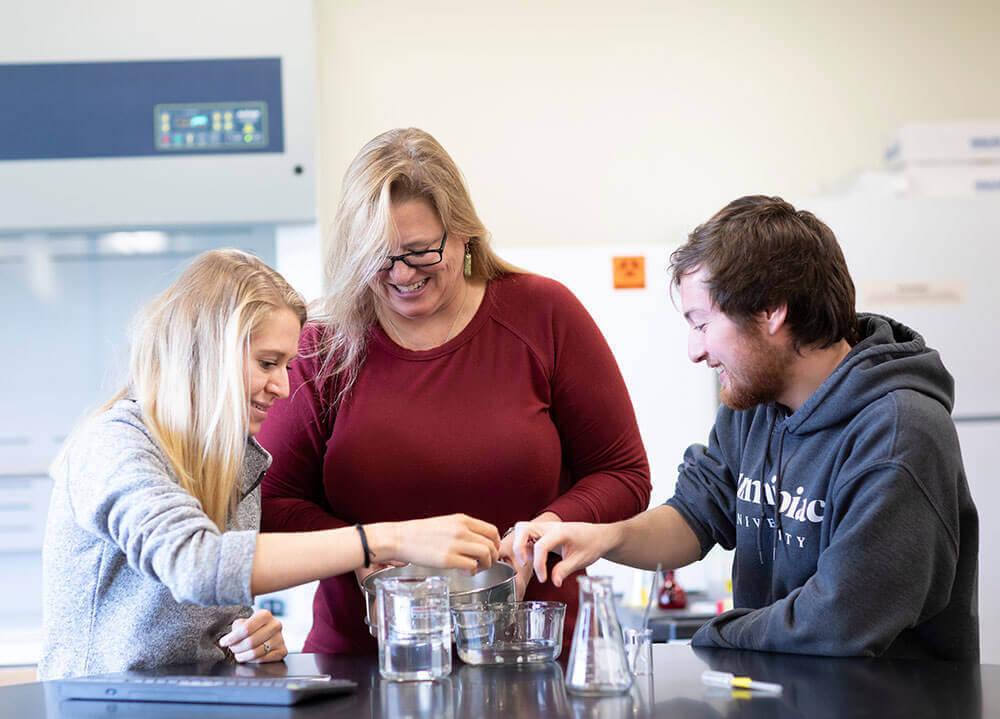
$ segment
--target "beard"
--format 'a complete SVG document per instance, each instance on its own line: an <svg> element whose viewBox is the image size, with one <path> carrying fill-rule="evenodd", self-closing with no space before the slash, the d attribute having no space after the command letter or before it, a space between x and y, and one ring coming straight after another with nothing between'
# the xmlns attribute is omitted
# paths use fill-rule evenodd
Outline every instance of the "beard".
<svg viewBox="0 0 1000 719"><path fill-rule="evenodd" d="M759 405L776 401L785 390L787 368L791 363L794 350L786 346L776 346L767 342L754 328L740 334L738 354L742 357L738 367L725 366L727 385L721 388L719 396L721 401L733 410L747 410Z"/></svg>

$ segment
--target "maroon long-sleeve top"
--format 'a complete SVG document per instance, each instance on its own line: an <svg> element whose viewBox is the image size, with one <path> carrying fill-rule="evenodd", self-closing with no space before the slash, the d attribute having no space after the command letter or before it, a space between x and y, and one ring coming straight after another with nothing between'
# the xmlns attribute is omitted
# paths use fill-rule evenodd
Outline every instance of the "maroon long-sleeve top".
<svg viewBox="0 0 1000 719"><path fill-rule="evenodd" d="M337 384L314 382L322 359L314 354L322 329L312 324L302 333L300 355L291 372L291 395L273 405L257 439L275 458L262 484L262 531L300 531L333 528L348 524L413 519L459 511L495 524L501 533L517 521L530 519L548 509L565 521L611 522L630 517L646 508L651 490L647 460L626 388L610 349L590 316L572 293L558 282L532 274L505 275L490 282L476 315L457 336L434 350L412 351L399 347L376 325L371 330L367 355L353 388L337 406L331 406ZM314 602L314 621L304 651L323 652L371 651L376 647L364 623L365 603L353 572L321 581ZM575 578L559 588L532 580L525 598L567 602L566 642L571 636L578 602Z"/></svg>

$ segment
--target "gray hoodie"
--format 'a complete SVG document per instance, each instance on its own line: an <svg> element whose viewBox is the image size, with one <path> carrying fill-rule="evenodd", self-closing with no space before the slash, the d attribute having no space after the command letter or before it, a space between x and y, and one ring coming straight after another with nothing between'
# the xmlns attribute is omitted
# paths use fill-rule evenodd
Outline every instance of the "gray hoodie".
<svg viewBox="0 0 1000 719"><path fill-rule="evenodd" d="M90 419L71 439L63 463L53 471L54 484L43 551L43 647L38 676L43 679L126 670L176 663L221 661L227 655L216 643L236 618L251 615L250 577L260 514L260 481L271 457L253 438L248 441L238 508L223 534L203 512L199 502L179 486L167 458L144 425L138 403L121 399L106 411Z"/></svg>
<svg viewBox="0 0 1000 719"><path fill-rule="evenodd" d="M952 420L953 380L938 356L916 332L886 317L859 315L860 340L830 376L794 414L774 404L737 412L722 406L707 445L688 448L671 504L681 513L707 551L715 543L736 550L733 569L734 609L710 621L692 638L695 645L826 655L877 655L979 660L977 580L978 518L965 477L956 431Z"/></svg>

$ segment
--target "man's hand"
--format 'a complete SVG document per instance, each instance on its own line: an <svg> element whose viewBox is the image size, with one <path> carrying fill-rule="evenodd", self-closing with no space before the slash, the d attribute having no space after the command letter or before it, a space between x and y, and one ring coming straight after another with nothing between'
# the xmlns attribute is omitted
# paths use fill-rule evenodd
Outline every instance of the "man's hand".
<svg viewBox="0 0 1000 719"><path fill-rule="evenodd" d="M517 601L522 601L532 577L532 566L530 562L518 562L513 552L514 532L512 527L505 534L501 542L499 558L514 567L516 572L515 577L516 597ZM546 510L533 519L530 523L546 523L561 522L561 518L553 512Z"/></svg>
<svg viewBox="0 0 1000 719"><path fill-rule="evenodd" d="M515 569L531 565L538 580L544 582L547 578L547 556L550 551L559 554L564 558L552 568L552 581L558 588L570 574L591 564L613 547L618 538L615 525L574 522L534 522L518 522L513 533L513 553L516 560Z"/></svg>

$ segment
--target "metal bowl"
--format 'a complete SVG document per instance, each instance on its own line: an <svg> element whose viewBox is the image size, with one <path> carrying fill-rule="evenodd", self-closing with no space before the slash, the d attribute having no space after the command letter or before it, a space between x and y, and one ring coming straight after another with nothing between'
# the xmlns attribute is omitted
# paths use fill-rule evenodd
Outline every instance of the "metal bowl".
<svg viewBox="0 0 1000 719"><path fill-rule="evenodd" d="M376 580L384 578L421 578L429 576L441 576L449 581L450 606L481 605L496 603L513 603L516 598L515 576L516 572L513 567L505 563L497 562L490 568L471 576L461 570L453 569L441 569L412 564L401 567L391 567L374 572L366 577L360 585L366 596L367 612L366 623L372 636L377 636Z"/></svg>

